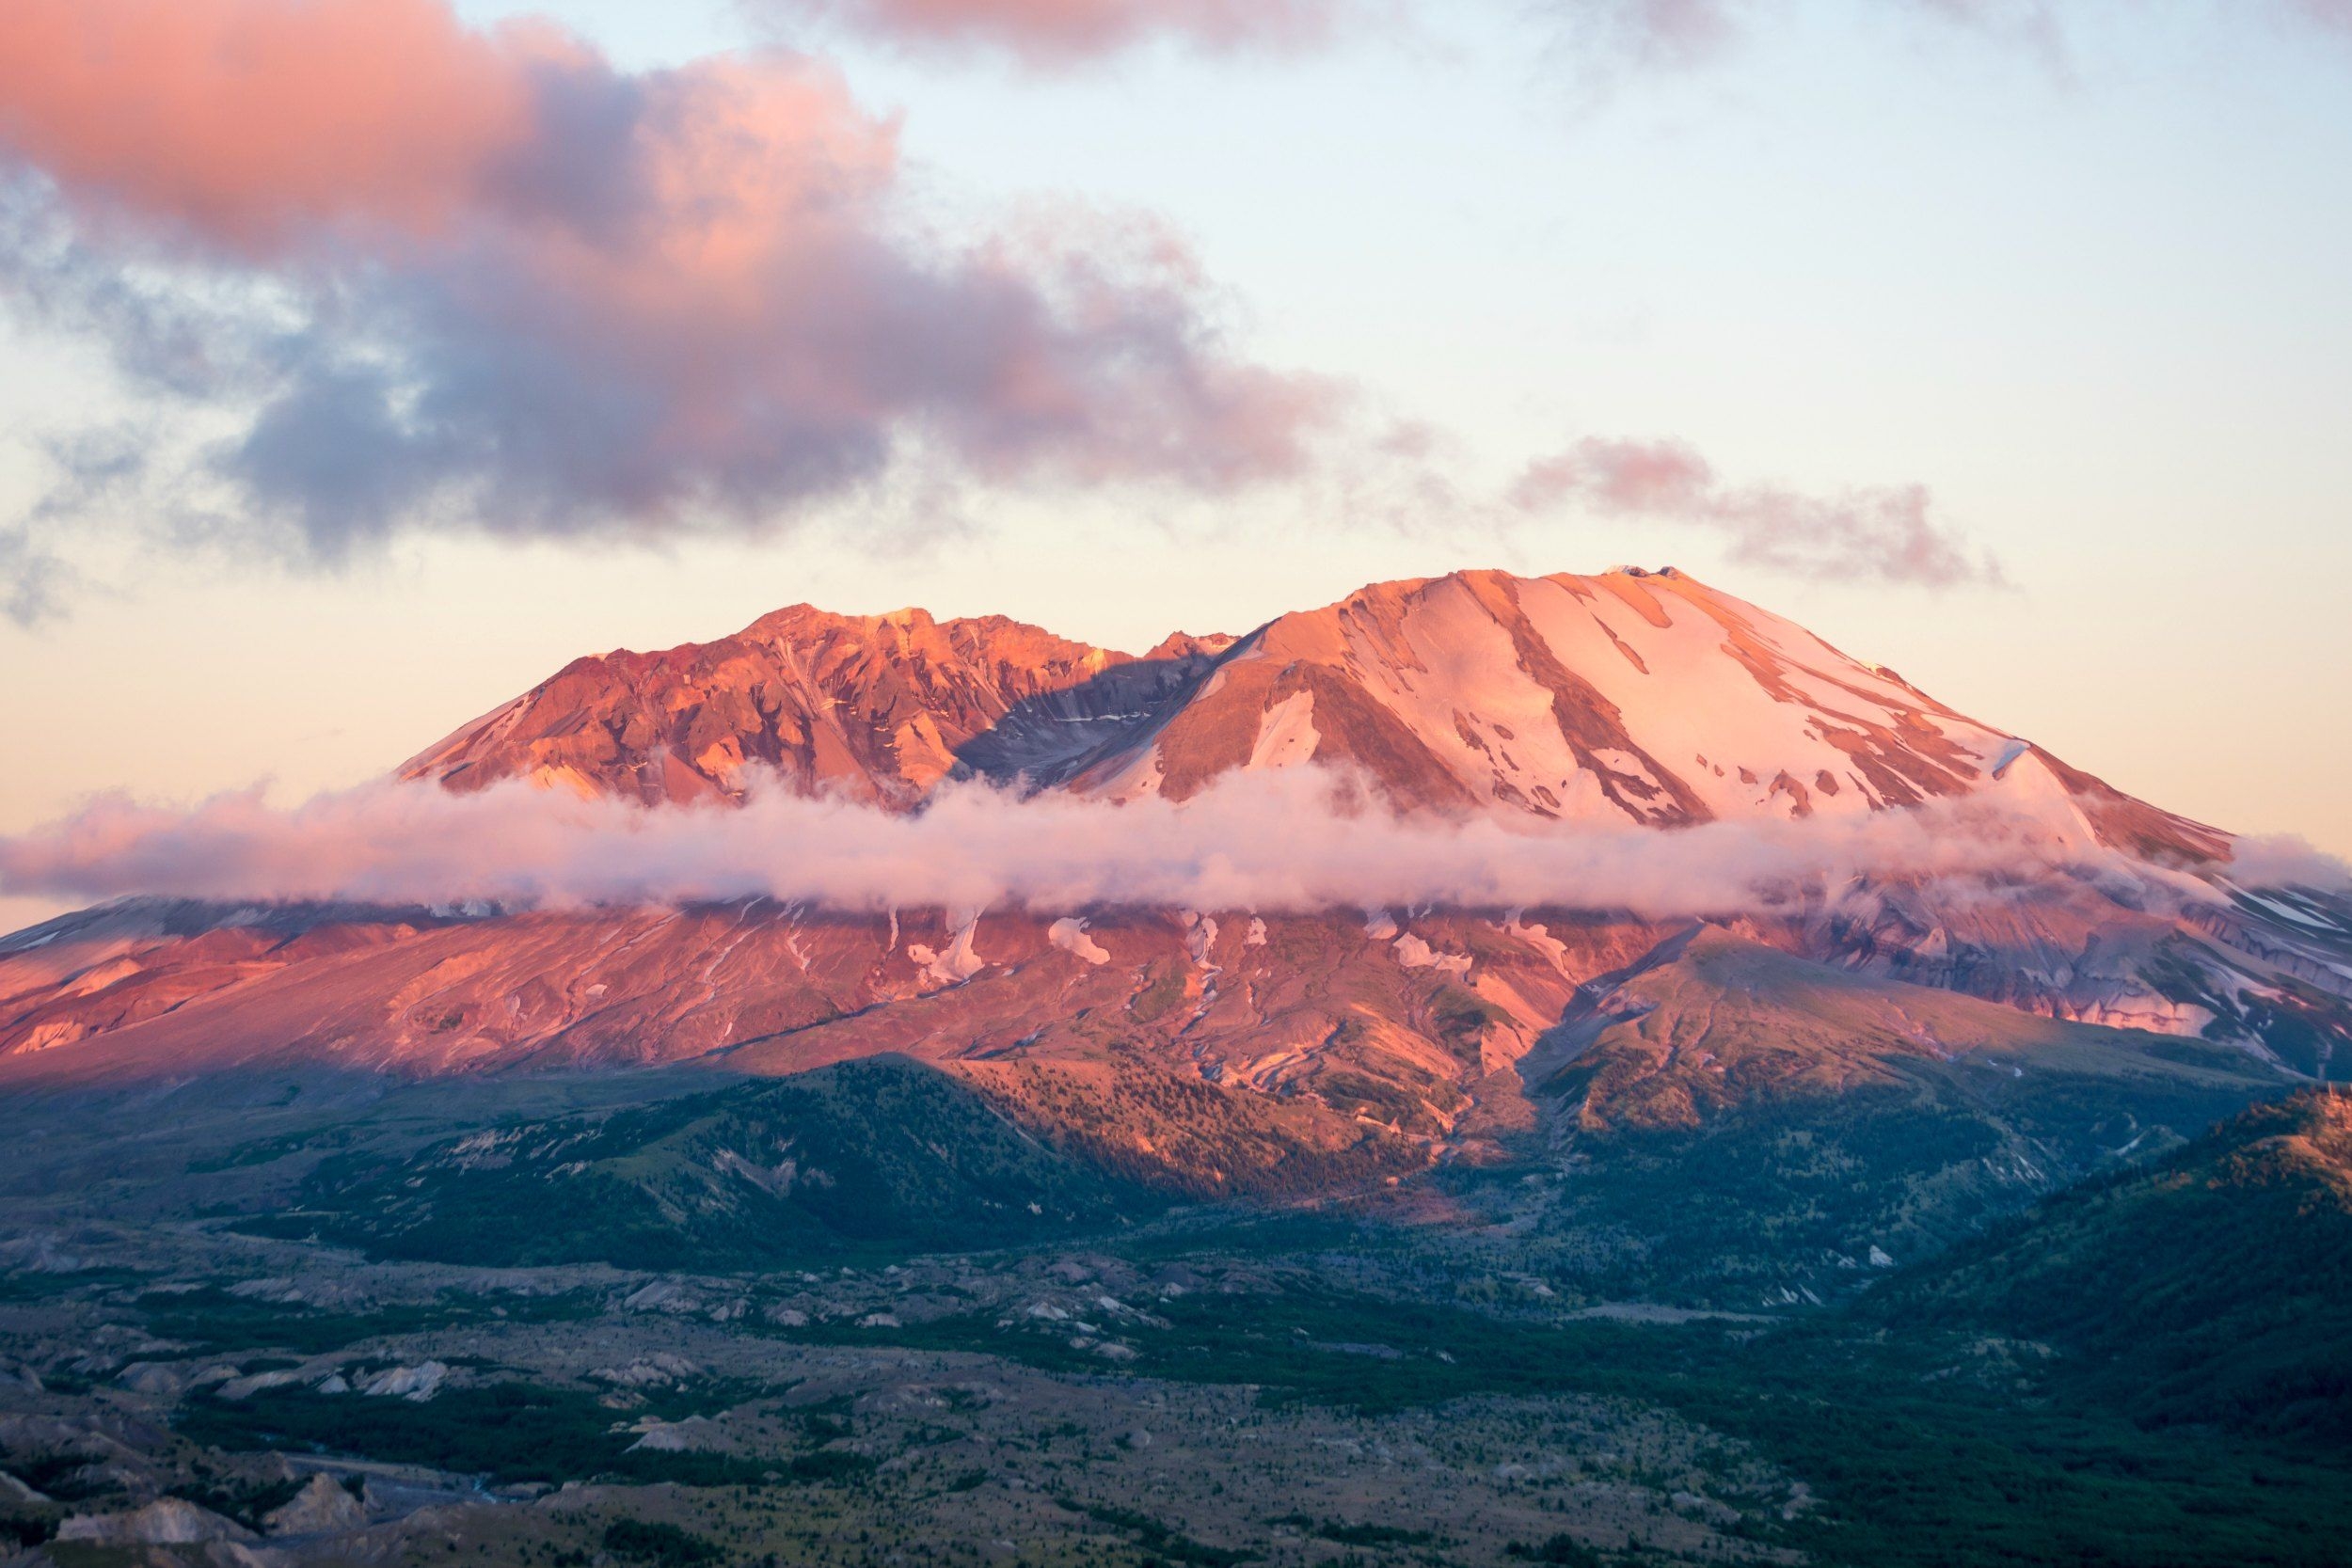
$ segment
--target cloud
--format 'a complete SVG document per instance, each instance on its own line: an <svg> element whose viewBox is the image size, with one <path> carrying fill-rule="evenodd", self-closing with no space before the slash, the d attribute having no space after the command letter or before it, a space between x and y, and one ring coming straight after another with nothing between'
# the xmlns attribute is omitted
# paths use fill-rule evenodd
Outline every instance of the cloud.
<svg viewBox="0 0 2352 1568"><path fill-rule="evenodd" d="M1063 66L1168 39L1221 55L1248 50L1297 51L1330 42L1376 12L1370 0L741 0L745 9L763 21L821 23L925 51L985 48L1005 51L1032 65Z"/></svg>
<svg viewBox="0 0 2352 1568"><path fill-rule="evenodd" d="M809 26L841 31L924 53L997 52L1034 67L1057 70L1170 40L1211 54L1300 53L1370 35L1403 34L1416 15L1438 16L1442 8L1407 0L737 0L753 20L790 32ZM1532 8L1557 34L1560 55L1572 71L1597 83L1627 70L1684 70L1715 62L1732 53L1743 36L1792 10L1788 0L1541 0ZM1899 0L1891 8L2055 56L2063 53L2059 0ZM2272 16L2352 31L2352 0L2266 0Z"/></svg>
<svg viewBox="0 0 2352 1568"><path fill-rule="evenodd" d="M2321 850L2297 834L2245 835L2233 841L2230 877L2241 885L2257 888L2279 887L2301 888L2334 895L2352 895L2352 866L2343 859Z"/></svg>
<svg viewBox="0 0 2352 1568"><path fill-rule="evenodd" d="M761 896L856 911L938 906L971 910L1017 905L1057 914L1099 905L1282 911L1434 905L1476 908L1570 906L1664 918L1781 909L1877 878L1935 879L1963 895L2060 873L2079 880L2161 888L2169 876L1984 800L1839 818L1709 823L1683 830L1389 816L1341 779L1302 768L1233 776L1182 804L1151 799L1119 805L1057 793L1022 799L977 784L950 787L913 816L760 787L741 808L647 807L609 800L579 800L512 782L467 796L412 784L376 784L277 809L250 790L177 811L107 799L43 828L0 839L0 892L88 899L144 893L231 901L342 899L426 905L660 903Z"/></svg>
<svg viewBox="0 0 2352 1568"><path fill-rule="evenodd" d="M1646 68L1683 69L1716 57L1736 39L1750 0L1566 0L1550 8L1568 45L1581 60Z"/></svg>
<svg viewBox="0 0 2352 1568"><path fill-rule="evenodd" d="M2293 8L2311 21L2323 26L2352 33L2352 0L2289 0Z"/></svg>
<svg viewBox="0 0 2352 1568"><path fill-rule="evenodd" d="M1744 37L1793 14L1793 0L1545 0L1539 12L1549 19L1568 60L1588 81L1597 81L1626 70L1682 70L1712 64L1731 54ZM1899 0L1893 5L1859 0L1848 8L1852 12L1903 11L2001 42L2017 44L2054 60L2065 55L2065 7L2058 0ZM2256 0L2212 8L2233 24L2249 17L2352 33L2352 0Z"/></svg>
<svg viewBox="0 0 2352 1568"><path fill-rule="evenodd" d="M1820 579L1873 580L1939 587L2004 582L1997 562L1932 516L1929 492L1918 485L1859 488L1823 499L1769 485L1731 485L1693 448L1678 440L1588 437L1528 466L1512 484L1508 499L1522 512L1544 513L1568 506L1612 517L1663 521L1709 531L1725 538L1733 561Z"/></svg>
<svg viewBox="0 0 2352 1568"><path fill-rule="evenodd" d="M205 419L242 409L232 427L211 435L176 487L209 486L226 514L269 519L276 542L325 562L404 529L443 527L545 536L759 526L882 477L912 451L987 481L1059 483L1165 481L1214 493L1297 471L1342 394L1329 383L1259 367L1226 341L1217 294L1181 243L1150 220L1073 213L960 239L924 229L907 191L894 120L864 110L827 66L787 52L720 56L668 70L626 72L552 24L469 27L440 0L12 0L0 12L0 293L34 319L101 340L134 381Z"/></svg>
<svg viewBox="0 0 2352 1568"><path fill-rule="evenodd" d="M66 563L36 541L26 527L0 527L0 616L23 628L32 628L60 613L63 594L72 583L72 573Z"/></svg>

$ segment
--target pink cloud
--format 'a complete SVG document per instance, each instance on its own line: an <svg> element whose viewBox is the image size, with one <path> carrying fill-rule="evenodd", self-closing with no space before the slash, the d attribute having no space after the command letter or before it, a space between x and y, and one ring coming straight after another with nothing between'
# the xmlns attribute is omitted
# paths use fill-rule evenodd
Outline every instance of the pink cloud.
<svg viewBox="0 0 2352 1568"><path fill-rule="evenodd" d="M396 528L463 516L517 533L765 522L798 502L868 482L914 447L993 478L1087 483L1161 478L1217 490L1295 471L1339 397L1331 385L1259 367L1226 345L1212 290L1182 245L1151 222L1091 217L958 240L927 230L904 193L895 121L862 108L832 69L787 52L716 57L672 70L627 73L550 24L469 29L439 0L14 0L0 8L0 151L51 193L40 221L0 238L0 272L67 326L105 333L126 368L208 404L251 407L251 425L211 451L206 471L262 514L292 518L322 556Z"/></svg>
<svg viewBox="0 0 2352 1568"><path fill-rule="evenodd" d="M1570 506L1608 516L1658 520L1703 529L1723 536L1736 561L1820 578L1859 578L1937 586L2000 583L1999 565L1933 517L1928 491L1919 485L1869 487L1822 499L1774 486L1726 484L1705 457L1686 443L1669 439L1635 440L1589 437L1527 466L1511 487L1510 501L1523 511L1541 513Z"/></svg>
<svg viewBox="0 0 2352 1568"><path fill-rule="evenodd" d="M920 48L992 47L1004 49L1034 63L1065 63L1107 54L1156 39L1174 39L1217 53L1254 49L1294 50L1327 42L1339 34L1342 22L1372 13L1374 8L1361 0L745 0L750 9L773 17L819 21Z"/></svg>
<svg viewBox="0 0 2352 1568"><path fill-rule="evenodd" d="M425 231L445 229L487 193L498 163L519 155L535 134L532 71L577 70L591 64L573 45L544 27L471 34L436 0L358 0L331 5L288 0L14 0L0 15L0 138L95 214L117 210L181 222L191 231L258 254L342 215Z"/></svg>
<svg viewBox="0 0 2352 1568"><path fill-rule="evenodd" d="M2293 7L2309 19L2324 26L2352 31L2352 0L2290 0Z"/></svg>

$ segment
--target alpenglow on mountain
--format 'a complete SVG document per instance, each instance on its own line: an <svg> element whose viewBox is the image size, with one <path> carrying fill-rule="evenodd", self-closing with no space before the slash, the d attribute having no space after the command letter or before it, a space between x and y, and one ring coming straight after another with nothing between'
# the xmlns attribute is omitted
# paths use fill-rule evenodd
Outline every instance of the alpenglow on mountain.
<svg viewBox="0 0 2352 1568"><path fill-rule="evenodd" d="M1003 617L937 622L920 609L858 618L793 606L715 642L583 658L405 764L400 775L469 790L517 776L578 790L676 803L739 794L747 767L763 765L801 788L903 806L960 773L1116 799L1189 796L1227 771L1320 763L1358 769L1399 806L1673 826L1724 818L1827 816L1899 807L1994 788L2072 818L2103 842L2194 862L2226 854L2226 835L2128 799L2019 738L1954 712L1883 668L1863 665L1795 625L1670 569L1525 578L1491 570L1374 585L1323 609L1287 614L1243 637L1172 635L1142 657L1070 641Z"/></svg>
<svg viewBox="0 0 2352 1568"><path fill-rule="evenodd" d="M1677 832L1713 821L1826 825L1979 798L2195 894L2153 898L2104 879L2023 872L1991 895L1955 896L1930 881L1893 876L1706 921L1635 916L1592 886L1515 909L906 908L866 913L759 898L669 907L417 908L121 900L0 940L0 1084L73 1085L487 1078L665 1068L732 1085L874 1059L930 1073L1073 1167L1055 1190L1271 1199L1347 1192L1560 1138L1639 1153L1643 1137L1852 1115L1874 1174L1838 1189L1889 1239L1936 1239L2092 1169L2115 1148L2161 1147L2294 1084L2338 1075L2352 1016L2352 906L2312 888L2239 886L2231 836L2136 800L1779 618L1671 570L1525 578L1486 571L1376 586L1237 636L1173 636L1141 657L1084 645L1015 622L781 610L715 642L583 658L402 766L397 788L467 793L517 779L572 795L723 812L756 781L904 813L962 778L1116 802L1190 800L1224 776L1310 765L1343 770L1406 815ZM703 1122L694 1212L777 1202L769 1120ZM490 1178L416 1150L418 1192ZM314 1195L358 1212L358 1187Z"/></svg>

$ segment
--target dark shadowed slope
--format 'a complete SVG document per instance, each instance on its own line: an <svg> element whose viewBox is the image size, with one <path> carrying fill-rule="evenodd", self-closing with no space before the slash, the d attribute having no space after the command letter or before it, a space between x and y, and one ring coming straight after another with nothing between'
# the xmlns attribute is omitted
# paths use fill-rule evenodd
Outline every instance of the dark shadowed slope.
<svg viewBox="0 0 2352 1568"><path fill-rule="evenodd" d="M2153 1423L2221 1423L2352 1448L2352 1098L2309 1091L2252 1109L2152 1167L2120 1174L2066 1193L1891 1285L1873 1311L1886 1319L1979 1328L2051 1342L2070 1359L2069 1372Z"/></svg>

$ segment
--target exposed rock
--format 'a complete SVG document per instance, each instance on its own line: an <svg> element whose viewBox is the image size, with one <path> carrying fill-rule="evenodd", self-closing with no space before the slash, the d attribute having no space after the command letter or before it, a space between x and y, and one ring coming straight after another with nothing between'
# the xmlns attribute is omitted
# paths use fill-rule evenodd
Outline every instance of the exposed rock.
<svg viewBox="0 0 2352 1568"><path fill-rule="evenodd" d="M400 1366L377 1374L365 1383L361 1393L371 1397L398 1397L418 1402L430 1401L440 1387L451 1369L437 1360L429 1360L413 1367Z"/></svg>
<svg viewBox="0 0 2352 1568"><path fill-rule="evenodd" d="M624 1367L596 1369L588 1374L592 1379L626 1387L664 1386L696 1374L699 1370L692 1362L667 1352L661 1352L633 1360Z"/></svg>
<svg viewBox="0 0 2352 1568"><path fill-rule="evenodd" d="M366 1510L352 1493L326 1474L314 1474L294 1497L264 1516L263 1527L271 1536L325 1534L360 1528L367 1524Z"/></svg>
<svg viewBox="0 0 2352 1568"><path fill-rule="evenodd" d="M228 1401L241 1401L259 1391L301 1383L309 1374L298 1369L278 1369L233 1378L220 1384L216 1391L217 1398ZM322 1383L320 1392L340 1391L326 1389Z"/></svg>
<svg viewBox="0 0 2352 1568"><path fill-rule="evenodd" d="M708 1450L724 1447L724 1433L718 1423L699 1415L672 1424L650 1419L641 1427L641 1435L629 1447L629 1451L678 1452Z"/></svg>
<svg viewBox="0 0 2352 1568"><path fill-rule="evenodd" d="M764 617L732 638L650 654L623 651L577 660L538 688L471 723L404 766L401 775L469 791L512 776L657 802L716 800L739 795L753 765L763 766L796 788L894 804L912 803L957 767L958 749L994 728L1019 706L1086 684L1131 659L1000 617L938 622L920 609L856 618L798 606ZM1144 679L1206 658L1191 652L1157 661L1140 673ZM1025 729L1069 744L1049 713ZM1000 744L1008 768L1045 760Z"/></svg>

